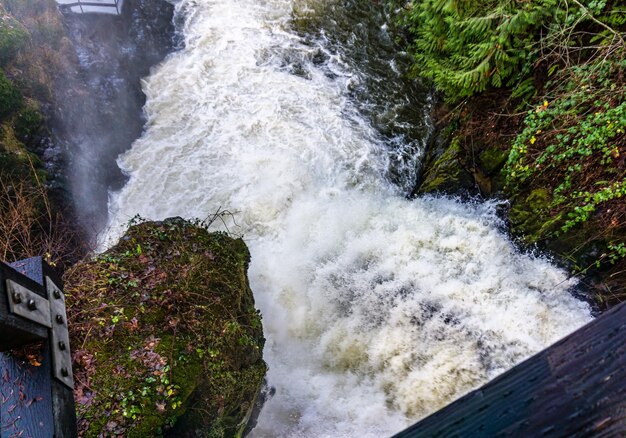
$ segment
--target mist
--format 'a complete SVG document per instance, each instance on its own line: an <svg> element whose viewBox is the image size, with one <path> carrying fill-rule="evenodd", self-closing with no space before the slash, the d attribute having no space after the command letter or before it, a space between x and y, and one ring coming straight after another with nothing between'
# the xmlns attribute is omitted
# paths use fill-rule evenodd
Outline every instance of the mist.
<svg viewBox="0 0 626 438"><path fill-rule="evenodd" d="M174 6L164 1L128 0L123 3L122 16L99 14L77 14L66 12L64 19L68 36L75 51L75 58L68 62L66 71L59 75L55 85L55 107L51 123L53 131L66 156L66 177L79 223L91 239L95 239L107 222L107 205L109 193L122 187L126 179L115 161L141 135L145 119L142 112L145 99L141 86L142 79L171 52L177 47L173 22Z"/></svg>

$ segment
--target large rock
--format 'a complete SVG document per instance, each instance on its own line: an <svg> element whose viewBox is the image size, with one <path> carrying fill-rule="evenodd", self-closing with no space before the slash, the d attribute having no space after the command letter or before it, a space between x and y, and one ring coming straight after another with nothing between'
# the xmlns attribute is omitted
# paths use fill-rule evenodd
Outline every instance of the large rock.
<svg viewBox="0 0 626 438"><path fill-rule="evenodd" d="M457 193L462 190L472 188L474 184L473 178L466 168L463 151L458 140L456 137L444 151L437 157L429 156L427 161L429 161L423 172L421 185L419 187L418 194L427 194L432 193L452 195Z"/></svg>
<svg viewBox="0 0 626 438"><path fill-rule="evenodd" d="M247 277L250 255L244 242L221 233L210 233L202 226L177 218L132 226L118 244L106 252L71 269L65 277L76 382L76 396L80 432L84 437L107 436L146 437L158 436L193 437L238 436L244 430L267 368L261 356L264 343L260 314L255 308Z"/></svg>

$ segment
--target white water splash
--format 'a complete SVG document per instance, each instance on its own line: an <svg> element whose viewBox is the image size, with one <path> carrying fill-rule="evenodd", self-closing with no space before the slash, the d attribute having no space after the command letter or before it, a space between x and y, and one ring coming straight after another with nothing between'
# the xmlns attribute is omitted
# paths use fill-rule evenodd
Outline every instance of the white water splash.
<svg viewBox="0 0 626 438"><path fill-rule="evenodd" d="M170 216L205 217L220 206L236 212L252 254L251 284L264 317L269 383L276 387L276 395L265 405L254 437L340 436L377 437L396 432L498 374L590 320L589 308L567 293L573 283L547 261L519 254L498 228L493 204L468 205L449 199L428 197L409 202L385 179L389 152L375 131L355 112L345 94L354 78L347 69L328 76L308 61L312 49L287 29L292 6L291 0L182 0L177 7L186 14L186 49L170 57L146 82L148 129L119 162L131 177L126 187L112 198L109 242L119 235L120 226L137 213L156 220ZM307 75L296 76L283 67L285 49L308 69Z"/></svg>

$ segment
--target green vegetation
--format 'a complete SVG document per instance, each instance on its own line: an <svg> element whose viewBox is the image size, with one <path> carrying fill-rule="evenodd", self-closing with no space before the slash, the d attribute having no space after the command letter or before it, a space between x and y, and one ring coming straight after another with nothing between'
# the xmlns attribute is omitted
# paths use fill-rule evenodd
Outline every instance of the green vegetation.
<svg viewBox="0 0 626 438"><path fill-rule="evenodd" d="M622 245L626 240L625 202L623 198L626 194L625 140L626 124L626 107L623 77L626 66L624 59L607 58L572 67L557 76L557 80L548 81L545 88L552 91L547 99L525 117L520 131L513 142L505 171L509 192L523 194L526 187L544 187L550 190L551 200L545 211L551 219L549 228L544 228L541 234L544 239L557 239L579 233L584 245L594 242L601 252L595 259L585 261L599 268L603 262L614 266L623 259ZM580 265L578 271L583 272L589 269L588 265Z"/></svg>
<svg viewBox="0 0 626 438"><path fill-rule="evenodd" d="M0 118L3 118L9 115L21 106L21 95L10 80L6 76L3 71L0 70Z"/></svg>
<svg viewBox="0 0 626 438"><path fill-rule="evenodd" d="M0 5L0 67L4 67L8 62L12 60L19 50L26 45L29 39L29 35L25 28L15 19L11 15L7 14L1 3ZM0 119L3 119L10 115L20 107L22 95L19 91L7 77L4 70L0 68Z"/></svg>
<svg viewBox="0 0 626 438"><path fill-rule="evenodd" d="M60 189L51 189L49 175L39 155L51 134L47 130L45 117L40 110L40 105L51 103L54 76L59 74L67 54L60 55L64 32L60 15L53 1L39 0L0 0L0 258L9 262L35 255L44 255L50 263L64 265L76 260L84 253L79 233L68 219L69 206L66 202Z"/></svg>
<svg viewBox="0 0 626 438"><path fill-rule="evenodd" d="M0 66L4 65L8 62L17 54L18 50L25 46L27 43L29 38L29 34L22 24L6 12L0 3Z"/></svg>
<svg viewBox="0 0 626 438"><path fill-rule="evenodd" d="M469 190L484 195L504 194L511 202L510 219L513 233L529 244L536 244L553 252L568 263L574 273L586 275L589 284L596 288L598 301L606 305L626 298L626 124L626 43L626 6L621 2L594 0L540 0L531 2L446 0L412 0L405 2L392 0L398 24L407 32L409 49L414 59L413 73L430 80L446 101L436 112L451 122L444 138L450 146L427 161L421 192L442 191L432 182L443 181L449 186L456 175L473 175L473 181L456 183ZM450 150L455 150L455 160L449 161ZM442 161L448 164L440 171Z"/></svg>
<svg viewBox="0 0 626 438"><path fill-rule="evenodd" d="M533 84L529 78L533 73L537 61L545 55L546 50L556 50L563 47L582 46L591 38L580 36L575 32L588 22L599 23L603 27L591 37L594 44L624 44L623 37L602 20L612 23L621 23L620 13L626 11L624 6L609 7L606 1L588 0L567 2L559 0L541 0L530 2L517 2L506 0L415 0L407 2L391 2L396 6L401 3L400 22L412 35L411 47L415 62L415 72L424 77L432 79L437 88L445 93L446 99L453 101L484 91L490 87L514 86L514 95L526 94Z"/></svg>
<svg viewBox="0 0 626 438"><path fill-rule="evenodd" d="M29 105L25 105L16 118L14 123L16 134L19 138L27 139L37 134L44 124L44 118L37 105L32 103Z"/></svg>
<svg viewBox="0 0 626 438"><path fill-rule="evenodd" d="M133 437L180 436L233 437L242 432L266 371L262 356L264 342L260 313L256 310L247 278L249 252L241 239L233 239L222 233L210 233L202 223L191 223L178 218L159 222L147 222L132 226L116 246L91 260L74 266L65 277L75 361L74 368L77 384L75 393L82 437L109 435Z"/></svg>
<svg viewBox="0 0 626 438"><path fill-rule="evenodd" d="M620 150L626 128L626 103L616 88L626 63L615 64L605 61L599 65L593 64L572 68L568 82L558 87L565 92L550 103L546 100L541 106L529 112L524 121L523 129L513 142L505 172L510 185L527 185L530 179L548 179L543 184L554 186L551 207L559 210L562 220L556 234L569 231L577 225L590 219L600 206L622 197L626 191L626 180L623 163L624 159ZM593 188L581 187L584 179L592 179ZM581 113L580 108L585 108L586 113Z"/></svg>

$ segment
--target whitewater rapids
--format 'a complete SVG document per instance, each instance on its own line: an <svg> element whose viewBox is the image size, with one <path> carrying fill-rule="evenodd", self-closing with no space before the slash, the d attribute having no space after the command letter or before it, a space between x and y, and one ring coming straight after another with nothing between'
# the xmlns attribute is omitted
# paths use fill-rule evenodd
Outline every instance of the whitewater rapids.
<svg viewBox="0 0 626 438"><path fill-rule="evenodd" d="M324 43L312 45L291 29L294 13L313 15L330 1L262 0L181 0L176 4L186 48L170 56L145 82L147 124L145 133L118 162L130 178L124 188L111 196L109 244L119 236L126 221L137 214L154 220L174 216L205 218L220 206L234 213L238 226L230 225L243 236L252 251L251 284L264 319L268 381L277 391L263 409L253 437L379 437L395 433L523 360L592 319L588 306L570 295L575 282L545 259L519 253L502 232L492 203L466 204L454 199L431 197L407 200L401 186L390 181L388 170L399 145L390 146L348 96L361 79L339 55L331 55L323 65L316 61ZM407 163L407 175L418 163ZM290 67L296 59L298 71Z"/></svg>

